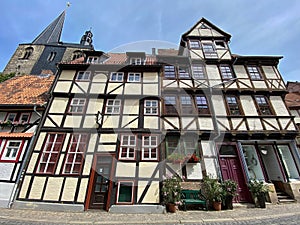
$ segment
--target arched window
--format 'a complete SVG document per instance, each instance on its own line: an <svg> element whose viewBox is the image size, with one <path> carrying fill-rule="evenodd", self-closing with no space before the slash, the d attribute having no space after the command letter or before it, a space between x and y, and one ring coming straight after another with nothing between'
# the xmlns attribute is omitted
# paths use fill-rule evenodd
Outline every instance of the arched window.
<svg viewBox="0 0 300 225"><path fill-rule="evenodd" d="M82 57L82 51L76 50L78 51L74 51L72 55L72 60L74 60L78 58Z"/></svg>
<svg viewBox="0 0 300 225"><path fill-rule="evenodd" d="M50 52L50 54L48 56L47 60L50 62L52 62L54 59L57 53L55 52Z"/></svg>
<svg viewBox="0 0 300 225"><path fill-rule="evenodd" d="M24 53L23 59L29 59L32 54L34 49L31 47L27 47L25 50L25 55Z"/></svg>

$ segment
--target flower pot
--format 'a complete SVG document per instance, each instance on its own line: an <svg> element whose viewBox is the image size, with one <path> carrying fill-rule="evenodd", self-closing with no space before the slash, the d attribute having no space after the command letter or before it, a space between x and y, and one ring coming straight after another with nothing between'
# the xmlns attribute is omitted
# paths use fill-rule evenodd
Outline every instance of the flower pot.
<svg viewBox="0 0 300 225"><path fill-rule="evenodd" d="M177 209L176 204L172 203L167 203L166 206L167 212L174 213L175 213Z"/></svg>
<svg viewBox="0 0 300 225"><path fill-rule="evenodd" d="M227 195L225 199L223 207L224 205L224 209L228 210L226 209L228 209L232 210L233 208L233 201L232 203L233 199L233 196L231 195Z"/></svg>
<svg viewBox="0 0 300 225"><path fill-rule="evenodd" d="M265 193L260 193L260 194L256 196L255 202L255 206L261 208L266 208L266 206Z"/></svg>
<svg viewBox="0 0 300 225"><path fill-rule="evenodd" d="M222 202L218 202L214 201L213 204L213 206L214 210L219 211L220 211L222 206Z"/></svg>

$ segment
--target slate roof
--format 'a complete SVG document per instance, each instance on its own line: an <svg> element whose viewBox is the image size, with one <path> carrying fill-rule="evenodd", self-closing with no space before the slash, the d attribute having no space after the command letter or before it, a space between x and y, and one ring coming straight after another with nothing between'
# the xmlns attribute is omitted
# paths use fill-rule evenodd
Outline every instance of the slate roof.
<svg viewBox="0 0 300 225"><path fill-rule="evenodd" d="M44 29L41 33L32 43L33 44L40 44L57 43L61 40L60 39L63 27L66 12L64 10L49 26Z"/></svg>
<svg viewBox="0 0 300 225"><path fill-rule="evenodd" d="M47 102L47 95L46 95L49 91L54 80L54 75L45 76L25 75L17 76L5 81L0 84L0 106L3 105L41 105Z"/></svg>

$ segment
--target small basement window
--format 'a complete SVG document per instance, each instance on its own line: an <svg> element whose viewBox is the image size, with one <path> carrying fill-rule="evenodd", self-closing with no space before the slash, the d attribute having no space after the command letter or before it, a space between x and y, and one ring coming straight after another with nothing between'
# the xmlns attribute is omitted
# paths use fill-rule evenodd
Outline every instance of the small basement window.
<svg viewBox="0 0 300 225"><path fill-rule="evenodd" d="M117 203L123 203L128 204L132 203L133 199L133 188L134 186L132 181L120 181L122 182L118 182L118 192Z"/></svg>

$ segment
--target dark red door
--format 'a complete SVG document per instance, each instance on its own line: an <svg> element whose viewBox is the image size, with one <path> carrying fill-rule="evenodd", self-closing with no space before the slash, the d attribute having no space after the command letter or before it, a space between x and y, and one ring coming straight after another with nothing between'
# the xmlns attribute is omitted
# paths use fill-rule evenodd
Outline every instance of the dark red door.
<svg viewBox="0 0 300 225"><path fill-rule="evenodd" d="M112 165L112 156L110 155L98 155L95 162L93 166L94 170L93 170L91 175L93 179L92 180L92 184L89 202L89 208L94 209L106 209L107 205L108 198L108 194L111 182L110 177Z"/></svg>
<svg viewBox="0 0 300 225"><path fill-rule="evenodd" d="M223 180L227 180L230 179L236 181L238 185L238 189L237 192L238 196L233 200L236 202L251 202L251 197L246 182L239 158L237 154L236 147L235 145L228 145L226 146L221 146L220 151L220 164Z"/></svg>

